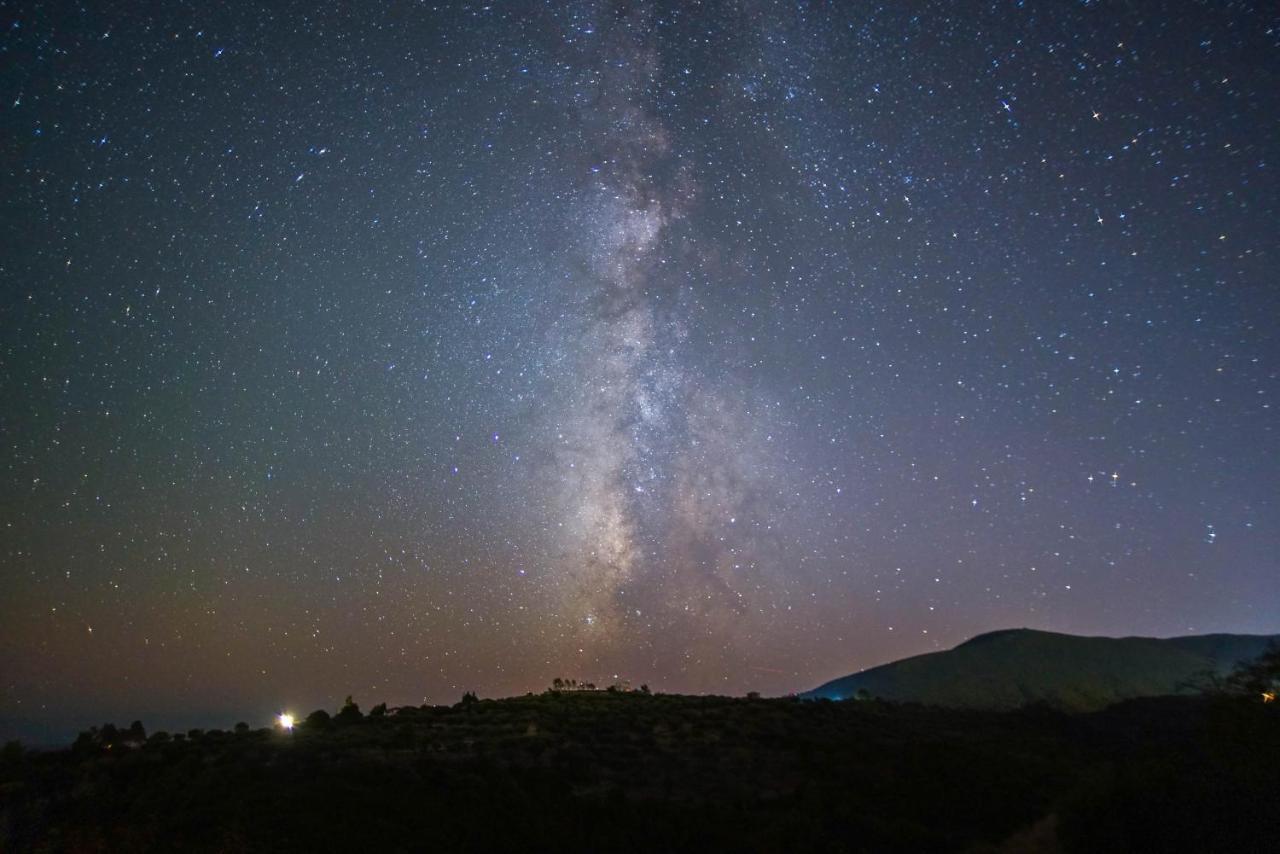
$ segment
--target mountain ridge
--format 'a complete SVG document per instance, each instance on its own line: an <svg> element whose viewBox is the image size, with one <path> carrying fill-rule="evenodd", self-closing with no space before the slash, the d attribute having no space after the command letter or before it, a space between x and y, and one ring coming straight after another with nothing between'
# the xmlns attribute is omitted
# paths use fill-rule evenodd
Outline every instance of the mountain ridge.
<svg viewBox="0 0 1280 854"><path fill-rule="evenodd" d="M1224 674L1238 663L1259 656L1271 643L1280 643L1280 635L1253 635L1222 633L1155 638L1139 636L1113 637L1076 635L1017 627L979 634L950 649L912 656L833 679L799 695L806 699L845 699L863 696L964 708L1010 709L1041 701L1069 711L1092 711L1126 699L1187 693L1189 684L1209 673Z"/></svg>

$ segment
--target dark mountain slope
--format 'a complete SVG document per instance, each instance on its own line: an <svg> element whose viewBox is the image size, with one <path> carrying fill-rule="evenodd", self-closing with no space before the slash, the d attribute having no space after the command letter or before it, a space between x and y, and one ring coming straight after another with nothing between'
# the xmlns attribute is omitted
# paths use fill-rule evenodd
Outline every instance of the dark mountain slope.
<svg viewBox="0 0 1280 854"><path fill-rule="evenodd" d="M1078 636L1016 628L980 635L947 651L916 656L865 670L827 683L800 696L808 698L848 699L865 694L891 700L923 702L955 707L1006 709L1042 701L1070 711L1095 710L1125 699L1173 694L1187 691L1187 683L1208 672L1226 673L1240 661L1255 658L1272 642L1280 642L1280 636L1218 634L1164 639L1136 637L1116 638Z"/></svg>

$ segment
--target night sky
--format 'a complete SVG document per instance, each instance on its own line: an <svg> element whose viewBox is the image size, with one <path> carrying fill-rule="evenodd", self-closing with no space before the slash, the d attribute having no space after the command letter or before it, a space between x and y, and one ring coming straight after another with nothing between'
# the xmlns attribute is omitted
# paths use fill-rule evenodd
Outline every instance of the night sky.
<svg viewBox="0 0 1280 854"><path fill-rule="evenodd" d="M685 692L786 694L892 658L948 647L980 631L1017 626L1109 635L1280 631L1280 182L1280 14L1272 3L1114 2L847 3L178 4L0 3L0 723L15 733L112 721L222 726L341 702L442 703L542 689L556 676Z"/></svg>

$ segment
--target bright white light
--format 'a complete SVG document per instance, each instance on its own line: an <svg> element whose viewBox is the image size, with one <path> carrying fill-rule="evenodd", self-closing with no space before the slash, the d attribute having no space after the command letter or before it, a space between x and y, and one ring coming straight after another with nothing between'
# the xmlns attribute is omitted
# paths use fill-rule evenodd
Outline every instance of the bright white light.
<svg viewBox="0 0 1280 854"><path fill-rule="evenodd" d="M292 729L294 725L294 719L292 715L287 713L283 713L278 716L278 725L284 730L288 731Z"/></svg>

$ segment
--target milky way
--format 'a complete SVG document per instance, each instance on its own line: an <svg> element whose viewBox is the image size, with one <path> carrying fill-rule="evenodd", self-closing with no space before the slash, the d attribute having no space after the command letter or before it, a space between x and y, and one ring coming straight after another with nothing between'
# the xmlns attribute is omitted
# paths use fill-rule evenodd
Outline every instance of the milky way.
<svg viewBox="0 0 1280 854"><path fill-rule="evenodd" d="M572 86L568 133L579 137L590 177L569 203L583 232L569 235L569 258L582 255L582 264L562 280L567 309L546 339L553 352L565 354L568 369L559 376L554 413L539 429L555 436L554 465L536 473L535 494L551 481L562 487L555 496L556 570L568 577L567 617L587 625L592 642L651 645L654 630L669 631L673 624L716 617L714 631L703 631L723 644L722 609L741 616L745 608L743 588L754 581L741 562L759 562L754 536L721 531L743 515L743 529L756 528L767 514L754 515L743 503L758 490L776 490L778 484L761 482L766 459L753 458L747 419L762 420L739 403L750 390L729 378L715 377L689 353L694 324L688 316L696 290L689 268L713 240L695 245L677 229L697 200L693 162L672 149L671 133L657 114L662 60L654 46L654 13L644 7L569 20L592 37L569 53L565 64L583 69Z"/></svg>
<svg viewBox="0 0 1280 854"><path fill-rule="evenodd" d="M1280 21L1266 4L783 4L747 2L133 8L3 6L0 404L4 522L0 598L0 724L24 735L116 717L177 726L334 704L347 694L399 704L539 690L557 676L685 691L788 693L887 659L946 647L984 630L1013 626L1116 635L1280 630L1277 421Z"/></svg>

